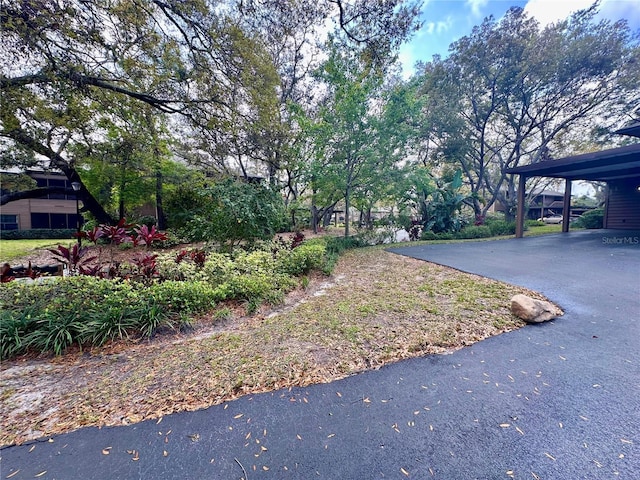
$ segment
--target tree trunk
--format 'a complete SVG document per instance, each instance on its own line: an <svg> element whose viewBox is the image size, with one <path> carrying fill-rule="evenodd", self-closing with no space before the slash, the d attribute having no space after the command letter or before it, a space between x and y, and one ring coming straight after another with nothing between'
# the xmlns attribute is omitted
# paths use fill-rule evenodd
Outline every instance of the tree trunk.
<svg viewBox="0 0 640 480"><path fill-rule="evenodd" d="M331 219L333 215L335 206L330 206L325 210L323 216L322 214L323 220L323 226L324 228L328 227L331 223Z"/></svg>
<svg viewBox="0 0 640 480"><path fill-rule="evenodd" d="M156 190L155 194L156 200L156 206L157 228L160 230L166 230L167 226L166 217L164 213L163 204L163 178L162 173L159 169L156 173Z"/></svg>
<svg viewBox="0 0 640 480"><path fill-rule="evenodd" d="M316 206L312 205L311 209L312 219L312 227L314 234L318 234L318 210Z"/></svg>
<svg viewBox="0 0 640 480"><path fill-rule="evenodd" d="M349 213L350 205L350 193L348 189L347 190L345 197L345 213L344 217L345 219L345 237L351 236L350 235L350 217Z"/></svg>
<svg viewBox="0 0 640 480"><path fill-rule="evenodd" d="M80 212L87 212L91 213L97 222L101 224L115 225L117 222L113 217L106 212L102 206L86 188L82 183L79 193L79 198L82 202L83 206Z"/></svg>

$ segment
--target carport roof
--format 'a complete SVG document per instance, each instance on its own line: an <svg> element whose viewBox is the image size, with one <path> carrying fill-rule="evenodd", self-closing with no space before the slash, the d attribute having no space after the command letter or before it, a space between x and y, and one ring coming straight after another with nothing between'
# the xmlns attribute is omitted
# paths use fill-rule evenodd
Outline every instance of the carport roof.
<svg viewBox="0 0 640 480"><path fill-rule="evenodd" d="M607 181L626 178L640 177L640 143L616 148L567 157L555 160L548 160L507 170L507 173L523 175L527 177L543 177L562 178L572 180L588 180Z"/></svg>

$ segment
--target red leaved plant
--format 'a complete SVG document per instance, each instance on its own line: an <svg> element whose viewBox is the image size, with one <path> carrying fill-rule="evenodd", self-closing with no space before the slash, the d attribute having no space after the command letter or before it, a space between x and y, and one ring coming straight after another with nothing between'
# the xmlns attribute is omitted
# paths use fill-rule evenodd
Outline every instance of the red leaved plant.
<svg viewBox="0 0 640 480"><path fill-rule="evenodd" d="M136 235L134 238L134 244L139 245L137 244L144 243L148 249L154 241L164 241L168 239L167 235L158 231L154 225L150 228L146 225L142 225L142 226L134 228Z"/></svg>
<svg viewBox="0 0 640 480"><path fill-rule="evenodd" d="M145 280L150 280L155 277L157 277L159 273L157 267L156 258L159 256L155 254L146 254L138 257L134 258L133 263L138 269L138 274L142 276Z"/></svg>
<svg viewBox="0 0 640 480"><path fill-rule="evenodd" d="M90 250L86 247L79 247L77 243L72 246L73 247L67 248L61 245L58 245L57 249L48 249L54 256L57 260L66 265L70 272L76 272L78 267L82 263L86 263L95 260L96 256L89 257L85 257Z"/></svg>

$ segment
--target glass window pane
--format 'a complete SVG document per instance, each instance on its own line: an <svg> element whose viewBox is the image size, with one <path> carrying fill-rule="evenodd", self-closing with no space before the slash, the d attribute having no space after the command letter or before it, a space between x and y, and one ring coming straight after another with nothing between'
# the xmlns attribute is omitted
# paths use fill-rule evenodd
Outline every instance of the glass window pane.
<svg viewBox="0 0 640 480"><path fill-rule="evenodd" d="M31 213L31 227L34 229L47 229L51 228L49 221L49 213Z"/></svg>
<svg viewBox="0 0 640 480"><path fill-rule="evenodd" d="M51 216L51 228L54 229L64 229L69 228L68 225L68 221L67 214L56 214L52 213Z"/></svg>

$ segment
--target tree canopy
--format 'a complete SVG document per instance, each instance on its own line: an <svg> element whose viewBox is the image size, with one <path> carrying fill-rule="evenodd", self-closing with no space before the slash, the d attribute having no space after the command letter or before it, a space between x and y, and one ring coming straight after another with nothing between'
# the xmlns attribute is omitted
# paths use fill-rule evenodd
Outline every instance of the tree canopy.
<svg viewBox="0 0 640 480"><path fill-rule="evenodd" d="M154 200L161 218L164 190L182 191L177 177L185 178L187 165L201 172L199 179L228 177L265 178L287 205L293 218L300 205L311 209L315 222L344 201L347 233L352 205L366 218L376 204L412 205L425 224L439 191L455 192L449 211L458 212L460 198L481 219L496 200L512 209L516 198L513 177L505 171L518 165L575 153L603 140L602 132L622 123L638 106L640 78L640 46L625 21L596 20L597 5L543 28L521 8L512 8L502 19L488 18L450 46L450 56L419 65L418 73L406 81L398 77L397 48L418 29L419 2L405 0L107 0L6 0L0 13L0 39L4 54L0 59L0 138L2 167L53 169L82 184L80 195L85 210L101 223L112 223L136 206ZM18 180L3 187L1 203L52 193Z"/></svg>
<svg viewBox="0 0 640 480"><path fill-rule="evenodd" d="M570 18L542 28L520 8L511 8L502 19L487 18L468 35L451 45L449 58L437 58L422 67L422 93L425 99L423 142L430 147L431 163L450 163L461 169L472 196L470 202L477 216L482 217L497 199L507 207L507 214L515 205L515 187L512 175L507 175L506 170L522 164L536 162L566 153L565 144L574 130L584 132L620 119L634 108L628 100L638 98L638 44L633 42L626 22L595 21L596 7L573 14Z"/></svg>
<svg viewBox="0 0 640 480"><path fill-rule="evenodd" d="M82 182L81 167L84 161L72 146L83 143L87 148L103 139L109 124L119 124L122 120L111 106L139 102L165 114L178 114L173 126L191 139L184 144L197 151L206 146L207 158L215 160L235 154L240 158L253 155L261 149L266 161L272 161L271 140L278 130L277 105L291 85L277 78L300 59L286 54L279 65L262 34L273 23L248 21L258 11L262 19L283 19L286 13L296 10L299 18L303 11L291 2L246 2L194 0L98 0L94 1L8 0L0 13L0 38L5 52L0 67L2 137L6 148L18 153L3 156L3 169L18 164L24 168L26 159L40 166L60 170L71 180ZM371 63L381 63L391 48L403 40L414 26L415 6L404 6L402 1L381 2L373 10L363 1L326 0L315 4L306 23L319 28L332 18L351 44L356 45ZM81 193L85 206L100 221L113 220L84 184ZM363 25L374 26L363 35ZM288 82L298 82L295 72Z"/></svg>

